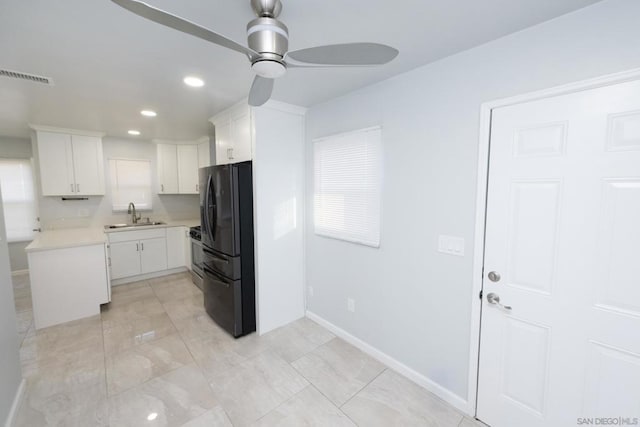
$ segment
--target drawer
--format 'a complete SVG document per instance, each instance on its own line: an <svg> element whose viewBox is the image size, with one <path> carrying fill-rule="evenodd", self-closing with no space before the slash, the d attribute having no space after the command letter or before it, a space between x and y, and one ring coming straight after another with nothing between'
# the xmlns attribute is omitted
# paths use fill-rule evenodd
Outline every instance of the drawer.
<svg viewBox="0 0 640 427"><path fill-rule="evenodd" d="M161 238L166 238L166 227L150 229L141 230L121 231L108 233L108 238L110 243L115 243L120 242L142 240L146 239Z"/></svg>

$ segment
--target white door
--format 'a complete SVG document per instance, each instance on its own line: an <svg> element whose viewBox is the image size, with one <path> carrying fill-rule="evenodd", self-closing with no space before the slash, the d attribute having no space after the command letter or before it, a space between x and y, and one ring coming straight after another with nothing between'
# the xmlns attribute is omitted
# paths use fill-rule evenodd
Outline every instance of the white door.
<svg viewBox="0 0 640 427"><path fill-rule="evenodd" d="M165 270L167 269L167 239L163 237L161 238L146 239L140 241L140 254L141 272L142 274Z"/></svg>
<svg viewBox="0 0 640 427"><path fill-rule="evenodd" d="M204 142L202 142L197 146L198 154L198 168L206 167L211 165L210 156L210 145L209 140L207 137Z"/></svg>
<svg viewBox="0 0 640 427"><path fill-rule="evenodd" d="M178 177L177 154L176 145L170 144L157 144L157 154L158 163L157 165L159 194L178 194Z"/></svg>
<svg viewBox="0 0 640 427"><path fill-rule="evenodd" d="M166 229L167 261L167 268L171 269L185 266L185 258L184 235L184 227L170 227Z"/></svg>
<svg viewBox="0 0 640 427"><path fill-rule="evenodd" d="M73 171L73 159L71 141L71 136L67 134L37 131L37 142L39 173L43 196L51 196L76 195Z"/></svg>
<svg viewBox="0 0 640 427"><path fill-rule="evenodd" d="M177 145L177 152L178 179L179 187L179 193L184 194L198 194L199 177L198 174L198 145Z"/></svg>
<svg viewBox="0 0 640 427"><path fill-rule="evenodd" d="M233 149L231 139L231 123L228 121L216 123L215 128L215 134L216 164L219 165L230 163L230 156Z"/></svg>
<svg viewBox="0 0 640 427"><path fill-rule="evenodd" d="M137 275L141 273L140 252L140 245L138 241L125 241L127 242L109 243L110 270L111 272L110 276L111 280Z"/></svg>
<svg viewBox="0 0 640 427"><path fill-rule="evenodd" d="M233 145L229 162L234 163L251 160L251 117L250 113L247 109L243 114L232 118L231 123L231 133Z"/></svg>
<svg viewBox="0 0 640 427"><path fill-rule="evenodd" d="M72 135L73 158L76 194L81 195L102 195L105 193L104 186L104 168L102 146L101 138L88 136Z"/></svg>
<svg viewBox="0 0 640 427"><path fill-rule="evenodd" d="M622 84L495 109L492 118L486 234L477 417L493 427L564 426L577 425L580 417L640 417L640 82ZM503 306L511 306L510 310L488 301L489 294L498 295Z"/></svg>

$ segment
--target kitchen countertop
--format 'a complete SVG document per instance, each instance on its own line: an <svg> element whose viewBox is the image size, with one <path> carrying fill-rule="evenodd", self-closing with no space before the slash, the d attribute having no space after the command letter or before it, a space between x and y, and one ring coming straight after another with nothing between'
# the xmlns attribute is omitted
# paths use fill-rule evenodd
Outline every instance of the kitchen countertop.
<svg viewBox="0 0 640 427"><path fill-rule="evenodd" d="M38 234L34 240L25 248L26 252L44 251L46 250L57 249L104 244L106 241L106 237L102 228L79 228L75 229L64 229L44 231Z"/></svg>
<svg viewBox="0 0 640 427"><path fill-rule="evenodd" d="M181 226L190 227L200 225L200 219L192 219L188 220L178 220L166 221L166 224L159 225L143 226L132 228L125 228L105 230L103 226L99 227L75 228L66 229L48 230L39 233L36 237L25 249L26 252L32 252L75 247L96 245L106 243L106 233L137 230L143 229L176 227Z"/></svg>

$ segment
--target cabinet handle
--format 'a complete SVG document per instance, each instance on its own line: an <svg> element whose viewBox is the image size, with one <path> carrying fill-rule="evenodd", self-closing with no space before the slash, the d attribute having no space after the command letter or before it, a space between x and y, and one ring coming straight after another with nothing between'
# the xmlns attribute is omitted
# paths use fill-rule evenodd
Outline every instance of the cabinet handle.
<svg viewBox="0 0 640 427"><path fill-rule="evenodd" d="M200 185L196 184L196 192L200 191L199 190L199 186Z"/></svg>
<svg viewBox="0 0 640 427"><path fill-rule="evenodd" d="M80 192L79 185L80 184L76 184L76 189L78 193Z"/></svg>
<svg viewBox="0 0 640 427"><path fill-rule="evenodd" d="M139 245L140 244L136 243L136 251L139 251Z"/></svg>
<svg viewBox="0 0 640 427"><path fill-rule="evenodd" d="M161 184L161 192L164 192L164 186L165 185Z"/></svg>
<svg viewBox="0 0 640 427"><path fill-rule="evenodd" d="M72 184L70 184L70 188L72 193L75 192L74 189L74 185Z"/></svg>
<svg viewBox="0 0 640 427"><path fill-rule="evenodd" d="M228 151L228 158L229 160L233 160L234 159L233 154L233 148L230 148L226 151Z"/></svg>
<svg viewBox="0 0 640 427"><path fill-rule="evenodd" d="M141 250L144 251L144 243L141 243Z"/></svg>

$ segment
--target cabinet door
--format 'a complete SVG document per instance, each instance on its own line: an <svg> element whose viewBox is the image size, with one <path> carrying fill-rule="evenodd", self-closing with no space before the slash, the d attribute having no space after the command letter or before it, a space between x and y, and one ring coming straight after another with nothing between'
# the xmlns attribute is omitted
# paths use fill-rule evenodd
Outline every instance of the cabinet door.
<svg viewBox="0 0 640 427"><path fill-rule="evenodd" d="M185 266L184 227L171 227L166 229L167 253L167 268L171 269Z"/></svg>
<svg viewBox="0 0 640 427"><path fill-rule="evenodd" d="M128 242L109 243L109 250L111 265L111 280L128 277L140 274L141 270L140 257L140 245L138 241L126 241Z"/></svg>
<svg viewBox="0 0 640 427"><path fill-rule="evenodd" d="M72 195L76 195L73 171L73 158L71 142L71 136L67 134L48 132L43 132L37 131L37 137L38 159L42 192L42 196L51 196Z"/></svg>
<svg viewBox="0 0 640 427"><path fill-rule="evenodd" d="M231 140L233 141L233 145L230 162L234 163L251 160L251 120L250 113L247 109L244 114L232 118L231 123Z"/></svg>
<svg viewBox="0 0 640 427"><path fill-rule="evenodd" d="M152 239L140 240L140 258L141 272L142 274L165 270L167 269L167 242L166 238L154 238Z"/></svg>
<svg viewBox="0 0 640 427"><path fill-rule="evenodd" d="M198 145L177 145L177 152L178 179L179 189L179 193L184 194L198 194L199 177L198 176Z"/></svg>
<svg viewBox="0 0 640 427"><path fill-rule="evenodd" d="M227 121L215 124L215 136L216 164L219 165L231 163L230 156L230 150L233 150L231 140L231 123Z"/></svg>
<svg viewBox="0 0 640 427"><path fill-rule="evenodd" d="M207 167L211 165L210 156L210 144L208 140L205 142L203 142L198 145L198 168Z"/></svg>
<svg viewBox="0 0 640 427"><path fill-rule="evenodd" d="M105 191L104 184L104 168L102 144L101 138L88 136L72 135L71 137L72 145L76 195L104 195Z"/></svg>
<svg viewBox="0 0 640 427"><path fill-rule="evenodd" d="M157 147L158 160L157 164L158 178L158 194L176 194L179 192L178 183L178 175L177 154L176 145L170 144L158 144Z"/></svg>

